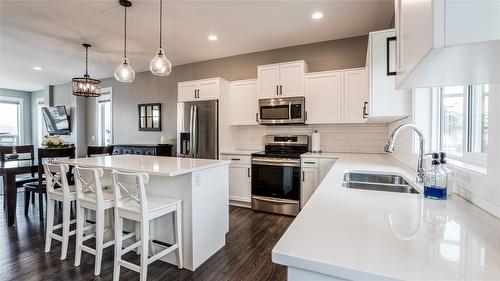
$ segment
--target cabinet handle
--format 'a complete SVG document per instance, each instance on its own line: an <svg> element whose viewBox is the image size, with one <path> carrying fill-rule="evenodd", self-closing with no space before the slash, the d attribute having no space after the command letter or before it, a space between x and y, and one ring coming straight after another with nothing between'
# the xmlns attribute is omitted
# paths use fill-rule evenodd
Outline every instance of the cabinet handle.
<svg viewBox="0 0 500 281"><path fill-rule="evenodd" d="M316 162L306 161L303 163L308 164L316 164Z"/></svg>
<svg viewBox="0 0 500 281"><path fill-rule="evenodd" d="M282 85L279 86L280 90L280 95L282 95Z"/></svg>
<svg viewBox="0 0 500 281"><path fill-rule="evenodd" d="M197 98L200 98L200 94L199 96L200 90L198 88L197 93Z"/></svg>
<svg viewBox="0 0 500 281"><path fill-rule="evenodd" d="M302 171L302 180L304 183L305 179L305 173L306 172Z"/></svg>
<svg viewBox="0 0 500 281"><path fill-rule="evenodd" d="M368 116L367 108L368 104L368 102L364 102L363 109L363 118L367 118Z"/></svg>
<svg viewBox="0 0 500 281"><path fill-rule="evenodd" d="M247 168L247 176L250 178L251 177L250 172L250 168Z"/></svg>
<svg viewBox="0 0 500 281"><path fill-rule="evenodd" d="M239 161L242 159L238 158L231 158L232 161Z"/></svg>
<svg viewBox="0 0 500 281"><path fill-rule="evenodd" d="M194 93L194 97L196 100L197 96L197 91L195 88Z"/></svg>
<svg viewBox="0 0 500 281"><path fill-rule="evenodd" d="M258 117L259 113L256 113L256 115L255 120L257 124L258 122Z"/></svg>
<svg viewBox="0 0 500 281"><path fill-rule="evenodd" d="M279 85L277 85L276 88L276 94L279 95Z"/></svg>
<svg viewBox="0 0 500 281"><path fill-rule="evenodd" d="M308 117L308 113L309 112L305 111L305 121L307 121Z"/></svg>

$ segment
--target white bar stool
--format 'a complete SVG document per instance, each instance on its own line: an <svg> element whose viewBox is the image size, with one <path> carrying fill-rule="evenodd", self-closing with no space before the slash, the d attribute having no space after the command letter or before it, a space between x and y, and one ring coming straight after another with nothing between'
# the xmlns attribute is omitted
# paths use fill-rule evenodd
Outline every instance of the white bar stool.
<svg viewBox="0 0 500 281"><path fill-rule="evenodd" d="M148 198L146 194L145 187L149 180L148 174L142 173L124 173L113 170L113 188L115 200L115 254L113 280L118 281L120 273L120 265L140 273L140 280L145 281L147 278L147 266L151 263L170 253L177 249L177 264L179 269L183 268L182 245L182 200L175 198L159 196L154 196L154 198ZM175 212L175 244L150 257L148 252L150 220ZM125 237L122 237L123 223L123 218L137 222L136 227L140 224L140 239L122 250L122 243ZM134 264L121 259L123 255L136 248L140 248L140 266Z"/></svg>
<svg viewBox="0 0 500 281"><path fill-rule="evenodd" d="M70 225L74 223L77 220L70 220L70 214L71 202L76 200L76 196L74 186L68 186L67 175L69 170L69 166L65 164L44 164L44 171L46 180L47 216L47 221L45 249L46 253L50 252L52 238L62 242L61 256L61 260L66 260L69 236L75 234L75 231L70 231ZM56 202L62 202L63 206L63 220L62 224L54 225L54 208ZM55 234L54 231L61 228L62 228L62 236Z"/></svg>
<svg viewBox="0 0 500 281"><path fill-rule="evenodd" d="M82 250L95 256L94 276L100 275L103 249L114 244L114 238L104 243L105 223L105 215L106 211L112 211L114 204L114 198L112 192L104 192L101 183L101 179L103 175L103 170L99 168L83 168L76 165L74 169L76 192L77 209L76 224L76 240L75 267L80 265ZM86 225L85 209L90 210L95 212L95 231L89 235L84 235L85 230L91 229L93 224ZM89 247L84 245L84 241L92 238L96 238L96 245L95 249Z"/></svg>

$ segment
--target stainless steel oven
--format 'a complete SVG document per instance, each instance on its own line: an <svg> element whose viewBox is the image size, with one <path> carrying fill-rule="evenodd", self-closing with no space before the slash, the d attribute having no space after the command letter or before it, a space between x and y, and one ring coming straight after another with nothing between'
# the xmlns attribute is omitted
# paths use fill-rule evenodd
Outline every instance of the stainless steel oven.
<svg viewBox="0 0 500 281"><path fill-rule="evenodd" d="M277 136L269 135L265 137L265 151L252 154L252 177L251 181L252 191L252 208L256 210L289 215L298 215L300 208L300 198L301 178L300 155L308 150L308 136L281 135Z"/></svg>
<svg viewBox="0 0 500 281"><path fill-rule="evenodd" d="M305 97L291 97L289 98L282 98L260 99L259 102L259 119L258 117L259 124L270 125L299 124L305 124Z"/></svg>

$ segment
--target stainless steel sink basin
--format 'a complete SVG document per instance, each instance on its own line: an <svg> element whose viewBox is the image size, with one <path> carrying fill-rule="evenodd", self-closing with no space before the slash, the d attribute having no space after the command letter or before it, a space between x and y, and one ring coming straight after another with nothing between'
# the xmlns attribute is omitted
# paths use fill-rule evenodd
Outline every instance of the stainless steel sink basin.
<svg viewBox="0 0 500 281"><path fill-rule="evenodd" d="M343 187L348 188L382 191L405 193L414 193L418 194L419 192L412 186L408 182L405 178L399 175L389 174L368 173L364 172L348 172L344 174Z"/></svg>

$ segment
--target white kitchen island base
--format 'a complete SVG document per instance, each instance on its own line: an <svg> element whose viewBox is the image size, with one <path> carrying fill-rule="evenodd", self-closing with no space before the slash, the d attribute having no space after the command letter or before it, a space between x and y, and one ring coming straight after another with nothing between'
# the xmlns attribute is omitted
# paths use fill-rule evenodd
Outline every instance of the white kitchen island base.
<svg viewBox="0 0 500 281"><path fill-rule="evenodd" d="M88 167L98 167L104 170L103 183L110 183L112 169L128 172L143 172L149 174L149 183L146 187L147 196L169 196L182 199L183 264L185 269L194 270L225 245L225 236L229 229L229 161L195 159L130 155L120 155L118 156L109 156L63 160L58 162L73 165L78 165ZM167 215L150 223L150 231L152 239L168 244L174 244L173 215ZM176 255L175 251L162 258L163 261L176 265ZM132 230L131 225L125 222L125 230ZM156 247L164 247L155 243Z"/></svg>

